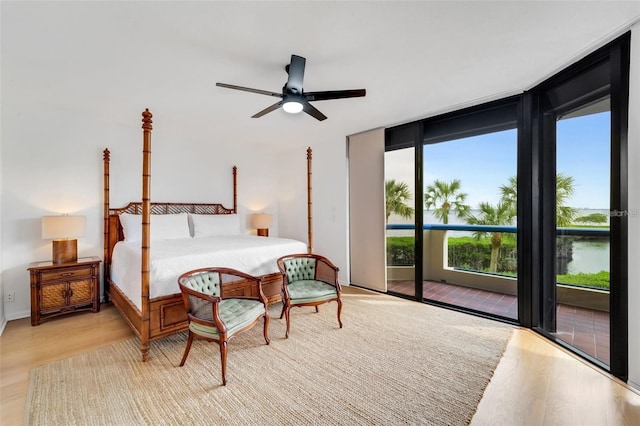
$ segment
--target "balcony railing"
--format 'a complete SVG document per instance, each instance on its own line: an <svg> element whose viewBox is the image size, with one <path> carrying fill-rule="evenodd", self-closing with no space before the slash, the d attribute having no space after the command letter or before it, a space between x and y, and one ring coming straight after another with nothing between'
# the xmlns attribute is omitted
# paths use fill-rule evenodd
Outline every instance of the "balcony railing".
<svg viewBox="0 0 640 426"><path fill-rule="evenodd" d="M608 276L609 270L608 245L610 233L606 228L564 228L557 228L557 265L558 277L557 290L558 298L569 304L602 310L608 310ZM450 264L450 258L461 258L450 252L453 248L448 241L452 234L457 237L474 235L478 233L492 234L497 233L510 234L512 241L509 246L513 248L512 259L502 259L502 265L508 264L515 265L507 268L517 269L516 248L517 226L507 226L456 224L424 224L423 229L423 279L449 283L507 294L517 295L517 276L515 271L507 272L499 270L495 273L468 263L464 265ZM388 279L413 279L413 264L388 265ZM572 258L577 246L579 258L587 253L598 258L596 262L592 260L582 260L589 267L599 263L603 271L580 271L575 268L579 259ZM387 231L412 231L415 239L415 224L387 224ZM588 246L591 244L598 247L595 251ZM388 232L388 237L393 237L393 232ZM585 296L584 290L591 291Z"/></svg>
<svg viewBox="0 0 640 426"><path fill-rule="evenodd" d="M423 224L423 230L447 230L456 231L489 232L506 232L517 233L517 227L513 226L483 225L456 224ZM564 227L560 228L556 228L556 235L586 236L609 237L610 233L609 228L569 228ZM386 230L415 230L415 225L411 224L386 224Z"/></svg>

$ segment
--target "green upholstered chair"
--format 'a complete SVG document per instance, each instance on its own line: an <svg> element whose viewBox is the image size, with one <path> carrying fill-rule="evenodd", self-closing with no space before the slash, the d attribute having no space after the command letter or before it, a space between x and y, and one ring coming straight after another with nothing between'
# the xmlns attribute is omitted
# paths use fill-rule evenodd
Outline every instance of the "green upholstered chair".
<svg viewBox="0 0 640 426"><path fill-rule="evenodd" d="M286 333L284 337L288 338L290 331L290 311L291 307L314 306L317 313L319 305L333 301L337 301L337 317L340 328L342 328L341 315L342 306L341 295L341 287L338 281L338 268L330 260L323 256L314 254L294 254L277 258L277 264L283 277L282 291L283 309L280 318L284 315L286 319Z"/></svg>
<svg viewBox="0 0 640 426"><path fill-rule="evenodd" d="M189 353L194 338L208 341L217 342L219 346L222 366L222 383L226 386L226 366L228 341L239 334L250 329L264 318L264 339L269 345L268 328L270 319L267 308L267 300L263 293L261 279L230 268L211 267L199 269L187 272L181 275L178 280L184 303L187 310L189 323L188 340L180 366L184 365Z"/></svg>

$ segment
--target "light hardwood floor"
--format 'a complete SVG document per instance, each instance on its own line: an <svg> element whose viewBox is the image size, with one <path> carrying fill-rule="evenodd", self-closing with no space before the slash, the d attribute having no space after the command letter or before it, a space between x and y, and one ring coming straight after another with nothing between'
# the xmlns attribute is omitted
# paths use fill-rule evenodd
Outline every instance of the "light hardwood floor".
<svg viewBox="0 0 640 426"><path fill-rule="evenodd" d="M473 418L472 425L599 425L640 425L640 394L529 330L516 330ZM22 425L29 380L29 372L34 367L133 337L133 334L113 307L103 305L100 314L85 313L59 318L32 328L29 318L9 322L0 339L1 366L0 371L0 425L9 426Z"/></svg>

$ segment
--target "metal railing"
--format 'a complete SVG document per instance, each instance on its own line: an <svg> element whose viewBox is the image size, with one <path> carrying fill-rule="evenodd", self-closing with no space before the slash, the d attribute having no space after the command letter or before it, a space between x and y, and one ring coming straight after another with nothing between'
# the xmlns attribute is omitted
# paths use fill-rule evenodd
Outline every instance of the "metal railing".
<svg viewBox="0 0 640 426"><path fill-rule="evenodd" d="M561 227L556 230L557 238L556 254L557 262L557 274L563 276L558 283L564 285L597 288L607 291L606 277L599 279L604 282L595 283L591 276L588 283L572 284L566 274L596 274L601 271L590 271L580 270L578 261L573 263L573 246L582 243L580 247L584 247L588 241L597 244L607 243L611 233L608 228L583 228ZM517 234L517 226L454 224L424 224L422 230L427 231L454 231L459 238L460 233L504 233ZM511 266L504 264L503 272L490 272L486 270L479 269L479 263L468 261L461 264L449 264L454 263L455 253L450 258L448 252L443 253L442 263L453 269L479 273L484 273L488 275L501 275L514 277L514 273L505 272L518 268L511 265L516 261L513 257L518 254L513 249L513 243L511 243L510 261ZM389 231L397 230L414 231L415 239L415 224L388 224L385 228ZM604 259L602 254L598 254L603 271L609 272L608 258ZM412 266L405 263L403 264L392 264L387 266ZM568 241L566 237L577 237L576 241ZM568 265L574 265L570 273ZM584 259L582 263L590 263ZM465 258L469 258L468 253Z"/></svg>

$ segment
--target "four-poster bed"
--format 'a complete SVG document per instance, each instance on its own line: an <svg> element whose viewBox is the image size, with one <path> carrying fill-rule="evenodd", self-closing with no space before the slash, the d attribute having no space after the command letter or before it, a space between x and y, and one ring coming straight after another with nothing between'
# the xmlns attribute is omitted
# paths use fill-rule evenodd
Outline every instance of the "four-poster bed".
<svg viewBox="0 0 640 426"><path fill-rule="evenodd" d="M275 260L282 255L295 253L312 252L311 183L311 148L307 148L308 245L295 240L237 235L197 235L200 230L220 229L221 225L212 225L210 221L237 219L237 168L233 166L233 208L216 203L150 202L152 115L147 108L142 114L143 142L142 202L131 202L123 207L114 208L109 205L110 152L106 148L103 153L104 177L104 277L105 293L140 340L140 346L143 362L148 358L150 342L187 329L188 323L185 309L178 286L177 277L188 270L198 267L223 266L241 268L247 273L258 276L262 279L264 293L271 304L280 301L282 279ZM152 231L170 233L162 223L170 223L164 219L181 224L188 220L189 238L157 240L152 237ZM224 290L239 295L249 295L250 286L240 282ZM156 249L152 257L151 246L152 241ZM227 264L208 264L219 261ZM212 249L205 247L211 242Z"/></svg>

